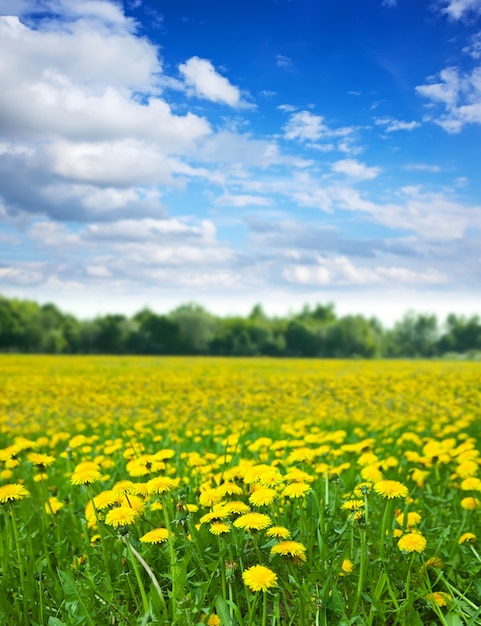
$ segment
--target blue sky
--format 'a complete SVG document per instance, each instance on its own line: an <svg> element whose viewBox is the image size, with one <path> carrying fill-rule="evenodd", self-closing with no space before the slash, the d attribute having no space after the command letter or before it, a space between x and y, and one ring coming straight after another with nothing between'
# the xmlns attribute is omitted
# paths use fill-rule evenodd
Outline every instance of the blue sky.
<svg viewBox="0 0 481 626"><path fill-rule="evenodd" d="M246 313L258 301L272 314L298 310L304 303L334 302L339 313L373 314L389 325L410 308L438 313L441 318L449 311L470 314L481 310L481 0L255 0L221 2L129 0L0 0L0 294L52 302L84 318L108 312L133 313L145 305L164 312L185 301L197 301L216 313Z"/></svg>

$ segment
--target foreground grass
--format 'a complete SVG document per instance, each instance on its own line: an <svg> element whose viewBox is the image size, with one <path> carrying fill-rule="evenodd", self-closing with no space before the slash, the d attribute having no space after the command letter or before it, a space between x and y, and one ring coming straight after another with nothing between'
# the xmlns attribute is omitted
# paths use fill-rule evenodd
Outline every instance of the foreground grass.
<svg viewBox="0 0 481 626"><path fill-rule="evenodd" d="M50 626L159 624L256 626L261 625L473 625L481 623L481 562L476 543L480 533L480 452L481 364L185 359L0 357L0 575L0 623Z"/></svg>

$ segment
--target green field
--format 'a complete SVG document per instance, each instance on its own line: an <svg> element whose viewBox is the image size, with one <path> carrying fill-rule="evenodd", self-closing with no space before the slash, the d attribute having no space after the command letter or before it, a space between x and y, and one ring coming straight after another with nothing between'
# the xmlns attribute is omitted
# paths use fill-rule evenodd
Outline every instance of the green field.
<svg viewBox="0 0 481 626"><path fill-rule="evenodd" d="M168 624L221 626L408 625L472 625L481 624L481 560L476 543L481 535L481 428L481 363L174 358L44 357L2 356L0 360L0 575L0 623L31 626Z"/></svg>

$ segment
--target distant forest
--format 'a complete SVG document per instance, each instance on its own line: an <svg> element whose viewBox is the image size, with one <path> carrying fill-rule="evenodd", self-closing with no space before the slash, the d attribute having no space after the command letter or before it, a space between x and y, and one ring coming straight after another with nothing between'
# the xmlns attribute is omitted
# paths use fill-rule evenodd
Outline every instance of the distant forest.
<svg viewBox="0 0 481 626"><path fill-rule="evenodd" d="M301 312L285 317L268 317L260 305L256 305L247 317L236 316L220 317L212 314L197 304L185 304L166 314L158 314L149 309L143 309L131 317L118 314L109 314L90 320L80 320L70 314L64 313L53 304L44 304L0 297L0 352L67 354L183 355L302 357L336 358L415 357L426 358L446 356L473 358L481 358L481 322L478 316L467 317L450 314L442 324L436 316L409 312L391 328L385 329L375 317L367 319L361 315L349 315L338 317L332 304L319 304L313 307L305 306Z"/></svg>

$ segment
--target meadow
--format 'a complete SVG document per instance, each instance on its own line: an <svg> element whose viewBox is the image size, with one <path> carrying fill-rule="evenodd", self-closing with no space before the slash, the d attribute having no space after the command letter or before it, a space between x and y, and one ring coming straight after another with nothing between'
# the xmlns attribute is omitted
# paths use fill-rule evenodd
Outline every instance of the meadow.
<svg viewBox="0 0 481 626"><path fill-rule="evenodd" d="M456 626L481 624L481 559L477 542L481 536L481 364L437 362L108 357L54 357L1 355L0 361L0 623L30 626L129 626L152 623L185 626L332 626L353 624L375 626Z"/></svg>

